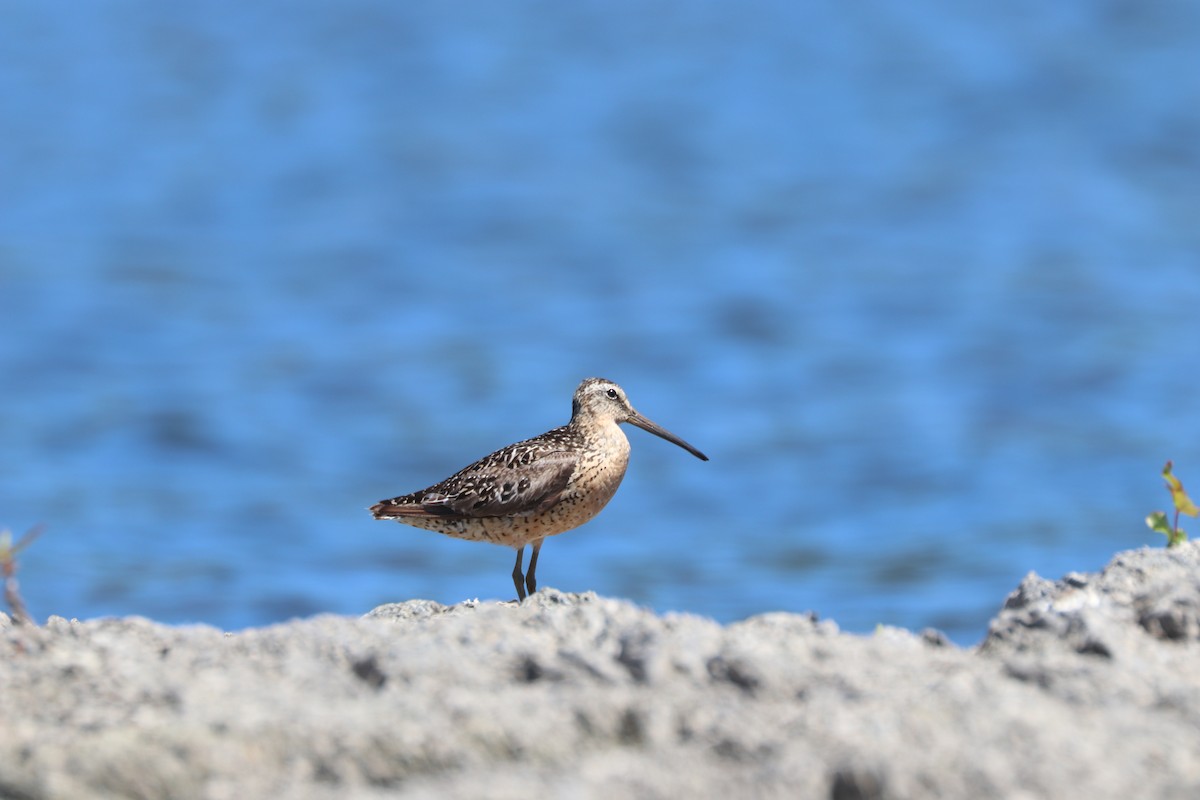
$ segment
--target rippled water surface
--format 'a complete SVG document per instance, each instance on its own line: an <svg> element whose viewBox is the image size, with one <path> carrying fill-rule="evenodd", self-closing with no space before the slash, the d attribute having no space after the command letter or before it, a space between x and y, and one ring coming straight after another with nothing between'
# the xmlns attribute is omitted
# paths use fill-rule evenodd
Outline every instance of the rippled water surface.
<svg viewBox="0 0 1200 800"><path fill-rule="evenodd" d="M523 3L182 5L131 0L57 13L40 3L12 4L0 33L0 524L19 530L44 521L47 532L22 558L22 589L35 616L129 614L239 628L319 612L360 613L385 600L510 597L511 552L370 519L368 504L436 481L493 449L565 422L576 382L595 373L621 382L640 411L708 452L708 464L634 428L626 484L598 519L545 545L540 583L730 620L770 610L813 610L859 632L881 623L937 627L970 644L1024 573L1098 569L1116 550L1161 542L1141 520L1168 501L1157 474L1167 457L1199 486L1200 76L1200 6L1031 2L968 12L949 2L866 8L842 4Z"/></svg>

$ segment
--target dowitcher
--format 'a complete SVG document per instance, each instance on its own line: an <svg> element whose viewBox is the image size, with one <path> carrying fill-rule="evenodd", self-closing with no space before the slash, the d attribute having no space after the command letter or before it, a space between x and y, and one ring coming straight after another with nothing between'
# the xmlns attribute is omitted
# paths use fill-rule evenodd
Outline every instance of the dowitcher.
<svg viewBox="0 0 1200 800"><path fill-rule="evenodd" d="M709 460L700 450L636 412L619 385L599 377L582 381L573 395L571 420L566 425L506 447L479 460L446 479L423 490L379 502L369 509L376 519L388 519L472 541L484 541L516 548L517 554L512 576L519 600L536 591L535 574L539 552L545 538L574 529L593 518L614 496L628 465L630 446L619 424L630 423L683 448L701 460ZM527 574L522 573L524 550L529 543L533 547Z"/></svg>

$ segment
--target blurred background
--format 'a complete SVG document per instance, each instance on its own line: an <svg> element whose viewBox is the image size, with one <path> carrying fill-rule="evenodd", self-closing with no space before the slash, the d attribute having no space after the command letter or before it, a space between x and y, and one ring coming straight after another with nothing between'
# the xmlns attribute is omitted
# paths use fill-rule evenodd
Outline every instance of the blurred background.
<svg viewBox="0 0 1200 800"><path fill-rule="evenodd" d="M436 482L491 450L566 422L577 381L593 374L619 381L639 411L708 452L709 464L631 427L632 463L621 492L594 522L546 543L539 582L732 621L759 612L813 610L855 632L885 624L938 628L971 645L1023 575L1099 569L1117 550L1164 543L1142 520L1170 503L1158 472L1169 457L1186 485L1200 486L1197 392L1200 282L1200 6L1186 2L1013 2L969 10L940 0L896 4L615 2L267 3L118 1L61 8L33 0L5 4L0 51L0 527L47 529L21 559L22 591L34 617L130 614L237 629L320 612L358 614L388 600L510 598L512 552L371 519L367 505Z"/></svg>

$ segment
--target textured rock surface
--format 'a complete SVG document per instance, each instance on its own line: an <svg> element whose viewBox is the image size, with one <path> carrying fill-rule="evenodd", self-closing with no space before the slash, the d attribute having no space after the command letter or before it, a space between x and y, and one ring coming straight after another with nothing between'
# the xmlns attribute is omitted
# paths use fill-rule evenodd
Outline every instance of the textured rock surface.
<svg viewBox="0 0 1200 800"><path fill-rule="evenodd" d="M422 600L385 606L360 619L325 616L230 635L208 627L170 627L135 618L70 622L55 618L42 629L15 626L0 614L0 797L437 797L757 797L908 798L943 797L1197 797L1200 791L1200 547L1123 552L1099 575L1073 574L1056 583L1030 575L1008 599L981 647L964 651L935 636L885 628L868 637L841 634L834 624L794 614L768 614L727 626L685 615L658 616L622 601L544 590L525 603L440 605Z"/></svg>

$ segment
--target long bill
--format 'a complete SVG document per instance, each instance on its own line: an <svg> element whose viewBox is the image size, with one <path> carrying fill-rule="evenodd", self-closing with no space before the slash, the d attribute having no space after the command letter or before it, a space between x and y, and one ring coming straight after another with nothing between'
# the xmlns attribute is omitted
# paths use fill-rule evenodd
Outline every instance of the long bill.
<svg viewBox="0 0 1200 800"><path fill-rule="evenodd" d="M632 412L626 421L684 449L701 460L708 461L708 457L692 445L636 412Z"/></svg>

